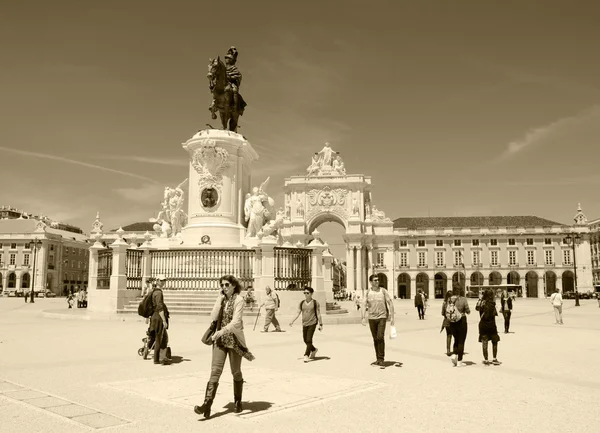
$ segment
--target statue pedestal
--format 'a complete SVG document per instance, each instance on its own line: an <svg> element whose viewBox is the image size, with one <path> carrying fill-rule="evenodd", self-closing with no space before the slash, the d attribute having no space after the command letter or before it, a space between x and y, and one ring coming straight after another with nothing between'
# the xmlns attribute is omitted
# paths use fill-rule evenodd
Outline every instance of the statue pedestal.
<svg viewBox="0 0 600 433"><path fill-rule="evenodd" d="M188 223L181 231L181 246L209 245L215 247L241 247L245 236L244 217L244 191L250 191L251 173L250 164L258 159L258 155L247 140L239 134L230 131L210 129L201 131L183 144L183 148L188 151L190 156L188 210Z"/></svg>

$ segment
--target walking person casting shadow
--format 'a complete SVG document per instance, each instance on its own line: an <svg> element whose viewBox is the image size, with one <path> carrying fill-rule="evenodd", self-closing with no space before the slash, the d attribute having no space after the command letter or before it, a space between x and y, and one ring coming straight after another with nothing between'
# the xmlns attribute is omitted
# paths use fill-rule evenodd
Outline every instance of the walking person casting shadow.
<svg viewBox="0 0 600 433"><path fill-rule="evenodd" d="M368 321L373 339L376 356L376 361L370 365L378 366L382 369L386 367L385 358L385 334L386 322L389 318L391 327L395 325L394 314L394 305L389 295L385 289L380 287L377 275L371 275L369 279L371 287L365 296L362 312L362 325L366 327L367 321L367 312L368 314Z"/></svg>
<svg viewBox="0 0 600 433"><path fill-rule="evenodd" d="M211 407L214 400L226 359L229 356L230 367L233 378L233 384L235 413L243 412L242 404L243 378L241 370L242 357L250 361L256 359L247 348L243 328L243 311L245 302L242 296L240 296L241 288L237 279L231 275L227 275L220 278L221 293L216 302L211 313L211 317L216 329L212 337L212 351L211 374L206 388L204 404L194 407L194 412L207 418L211 416Z"/></svg>
<svg viewBox="0 0 600 433"><path fill-rule="evenodd" d="M321 332L323 328L323 324L318 301L312 298L315 289L306 286L303 291L305 298L306 299L300 302L298 311L296 316L289 324L290 328L302 313L303 338L306 348L304 355L304 361L305 363L315 359L316 354L318 350L313 344L313 338L318 322L319 330Z"/></svg>

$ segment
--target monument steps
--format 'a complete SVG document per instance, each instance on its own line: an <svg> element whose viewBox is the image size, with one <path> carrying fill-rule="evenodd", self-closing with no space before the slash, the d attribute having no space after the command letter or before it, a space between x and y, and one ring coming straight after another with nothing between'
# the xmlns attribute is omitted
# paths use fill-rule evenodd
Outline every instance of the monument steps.
<svg viewBox="0 0 600 433"><path fill-rule="evenodd" d="M217 290L203 291L181 290L165 290L163 293L165 302L168 306L171 315L192 315L209 316L219 293ZM123 314L137 314L138 306L142 298L138 297L129 301L118 313ZM336 315L347 314L348 310L332 302L327 302L325 314L330 315ZM258 313L258 304L255 302L251 311L249 306L245 306L244 311L244 316L256 316Z"/></svg>

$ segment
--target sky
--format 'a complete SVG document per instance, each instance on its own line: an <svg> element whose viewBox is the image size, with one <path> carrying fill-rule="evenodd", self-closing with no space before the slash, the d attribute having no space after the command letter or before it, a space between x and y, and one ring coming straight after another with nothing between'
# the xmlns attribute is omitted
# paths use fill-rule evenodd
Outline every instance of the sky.
<svg viewBox="0 0 600 433"><path fill-rule="evenodd" d="M0 203L89 229L98 211L107 230L156 216L165 186L176 186L187 177L187 154L180 145L211 121L208 109L211 98L206 77L208 61L235 45L239 52L238 66L244 77L240 90L248 104L238 131L249 140L261 158L253 164L253 185L270 176L269 192L282 207L284 178L305 172L313 154L327 142L342 156L348 173L372 176L372 202L390 218L418 216L533 215L570 224L580 202L588 218L600 218L598 158L600 154L600 58L598 54L600 4L592 1L361 1L356 0L284 2L278 1L232 1L222 2L131 0L125 1L7 0L0 7L0 162ZM328 243L340 246L342 227L324 227Z"/></svg>

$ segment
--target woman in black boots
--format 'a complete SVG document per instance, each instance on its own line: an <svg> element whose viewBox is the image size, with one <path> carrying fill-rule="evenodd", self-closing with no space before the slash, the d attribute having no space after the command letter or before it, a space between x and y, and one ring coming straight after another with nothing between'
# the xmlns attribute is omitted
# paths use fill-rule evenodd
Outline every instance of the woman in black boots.
<svg viewBox="0 0 600 433"><path fill-rule="evenodd" d="M212 320L217 322L216 331L213 336L213 347L210 379L207 385L204 403L200 406L195 406L194 410L197 414L202 415L206 418L210 417L212 405L227 356L229 356L230 368L233 376L235 413L243 412L241 403L243 386L243 378L241 370L242 357L250 361L254 360L254 356L247 350L243 329L243 310L245 302L242 296L240 296L241 288L239 283L233 275L227 275L220 278L221 293L216 302L211 314Z"/></svg>

